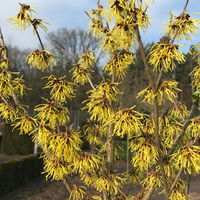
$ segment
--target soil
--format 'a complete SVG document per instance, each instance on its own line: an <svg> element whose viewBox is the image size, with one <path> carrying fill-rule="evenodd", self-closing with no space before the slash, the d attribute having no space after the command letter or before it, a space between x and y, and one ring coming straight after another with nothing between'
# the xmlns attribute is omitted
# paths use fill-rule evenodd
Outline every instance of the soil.
<svg viewBox="0 0 200 200"><path fill-rule="evenodd" d="M44 176L41 177L36 179L24 186L11 193L4 196L4 197L0 198L0 200L67 200L68 198L65 188L62 182L60 180L59 182L53 181L46 181ZM198 177L192 178L190 189L190 196L189 200L200 200L200 176ZM71 177L69 181L76 184L79 182L78 177ZM154 197L153 200L161 200L164 198L160 197ZM130 188L130 190L138 190L138 186L134 188ZM118 165L123 168L123 164Z"/></svg>

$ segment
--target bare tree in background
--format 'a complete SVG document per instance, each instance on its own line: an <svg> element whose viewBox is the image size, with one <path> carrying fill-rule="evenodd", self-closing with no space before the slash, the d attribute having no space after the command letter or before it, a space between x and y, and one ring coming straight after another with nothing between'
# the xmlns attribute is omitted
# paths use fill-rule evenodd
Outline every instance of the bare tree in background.
<svg viewBox="0 0 200 200"><path fill-rule="evenodd" d="M52 52L55 52L57 58L56 63L57 61L57 68L54 68L55 73L62 75L63 74L67 75L67 78L71 79L71 74L69 72L79 60L79 55L83 53L87 49L96 53L96 60L94 68L93 75L94 79L97 83L99 79L99 71L101 70L100 63L103 56L103 52L98 50L98 40L86 31L78 29L74 29L70 30L66 28L62 28L48 34L48 40L52 49ZM86 112L80 112L80 108L82 107L82 103L86 98L86 92L89 88L86 86L77 88L77 95L70 104L71 111L72 115L71 118L73 123L77 128L84 121Z"/></svg>
<svg viewBox="0 0 200 200"><path fill-rule="evenodd" d="M91 51L95 51L97 60L96 64L95 62L96 67L100 67L100 61L102 57L103 53L104 52L98 52L96 51L98 46L98 40L92 36L92 34L87 33L87 31L82 30L78 29L74 29L70 30L66 28L62 28L48 34L48 40L50 43L51 47L54 52L56 52L58 58L57 63L58 61L59 70L60 72L60 67L64 67L64 71L66 67L69 70L73 65L73 64L77 63L80 54L83 53L86 48Z"/></svg>

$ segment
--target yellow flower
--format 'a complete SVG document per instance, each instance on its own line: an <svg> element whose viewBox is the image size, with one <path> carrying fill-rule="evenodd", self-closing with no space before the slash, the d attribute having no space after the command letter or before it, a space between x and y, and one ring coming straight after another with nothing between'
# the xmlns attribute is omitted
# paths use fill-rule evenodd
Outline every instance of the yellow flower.
<svg viewBox="0 0 200 200"><path fill-rule="evenodd" d="M84 197L86 193L84 190L86 190L86 187L82 186L73 185L72 188L72 190L69 197L69 200L79 200L84 199Z"/></svg>
<svg viewBox="0 0 200 200"><path fill-rule="evenodd" d="M158 158L158 153L156 145L150 139L141 137L136 141L132 140L130 143L130 148L131 152L135 152L133 154L132 160L131 161L134 167L139 169L140 171L144 171L146 170L157 162Z"/></svg>
<svg viewBox="0 0 200 200"><path fill-rule="evenodd" d="M0 67L4 68L8 68L8 61L7 54L7 50L5 46L0 46Z"/></svg>
<svg viewBox="0 0 200 200"><path fill-rule="evenodd" d="M0 104L0 116L7 121L8 121L8 120L12 122L16 120L17 116L18 117L25 111L23 107L21 106L19 106L15 105L15 106L8 103L3 103L5 102L1 103Z"/></svg>
<svg viewBox="0 0 200 200"><path fill-rule="evenodd" d="M178 96L177 92L181 91L178 87L177 89L178 82L174 81L162 81L162 82L159 87L156 93L154 93L151 87L146 88L140 92L138 93L137 97L145 96L144 97L143 102L146 102L150 104L153 104L153 102L155 99L156 96L157 98L159 106L160 105L167 99L173 103L174 103L174 101Z"/></svg>
<svg viewBox="0 0 200 200"><path fill-rule="evenodd" d="M113 75L113 71L116 75L116 78L121 78L121 79L125 77L126 72L129 66L129 65L133 63L134 55L132 52L127 51L123 50L125 51L119 51L115 53L111 57L107 64L105 65L104 70L106 72L111 76Z"/></svg>
<svg viewBox="0 0 200 200"><path fill-rule="evenodd" d="M145 185L146 188L149 188L154 187L152 188L161 187L163 185L162 178L159 172L157 171L153 172L148 173L148 176L141 182L144 186Z"/></svg>
<svg viewBox="0 0 200 200"><path fill-rule="evenodd" d="M31 9L30 5L24 4L19 3L21 7L20 8L19 13L13 18L8 19L12 22L13 26L14 25L21 30L25 30L27 27L31 25L31 16L34 11L34 10Z"/></svg>
<svg viewBox="0 0 200 200"><path fill-rule="evenodd" d="M190 174L195 173L200 173L200 147L198 146L192 145L191 147L191 144L189 144L181 148L176 152L172 155L172 162L174 162L176 168L178 169L182 168Z"/></svg>
<svg viewBox="0 0 200 200"><path fill-rule="evenodd" d="M119 49L115 35L114 35L112 30L111 32L108 28L104 28L103 33L104 33L101 40L100 40L99 44L100 48L104 51L104 50L109 53L112 52L113 52Z"/></svg>
<svg viewBox="0 0 200 200"><path fill-rule="evenodd" d="M186 186L185 182L183 180L179 180L176 184L174 188L171 193L170 198L169 196L169 200L177 200L175 199L180 200L187 200L188 198L189 197L185 194Z"/></svg>
<svg viewBox="0 0 200 200"><path fill-rule="evenodd" d="M8 98L13 95L13 88L11 82L11 76L12 76L10 72L6 70L5 71L4 69L0 71L0 93L3 97L7 99Z"/></svg>
<svg viewBox="0 0 200 200"><path fill-rule="evenodd" d="M182 119L183 116L185 118L189 113L189 111L188 111L186 106L180 102L179 103L178 101L177 106L175 106L171 109L170 114L171 117L178 119Z"/></svg>
<svg viewBox="0 0 200 200"><path fill-rule="evenodd" d="M190 133L192 137L199 137L200 135L200 116L197 117L191 120L191 123L188 127L188 133Z"/></svg>
<svg viewBox="0 0 200 200"><path fill-rule="evenodd" d="M53 54L46 50L38 50L38 49L32 52L32 53L28 55L26 59L27 59L27 63L31 65L29 66L35 67L43 71L47 68L53 63L54 59L54 58Z"/></svg>
<svg viewBox="0 0 200 200"><path fill-rule="evenodd" d="M53 134L51 130L50 130L46 127L45 126L43 123L40 123L38 126L36 133L36 134L33 135L33 140L42 147L43 150L46 151L48 144L49 146L50 139Z"/></svg>
<svg viewBox="0 0 200 200"><path fill-rule="evenodd" d="M88 144L93 144L98 145L103 144L103 142L100 136L100 125L94 124L90 124L92 123L85 125L83 128L84 134L86 138L86 140L90 143Z"/></svg>
<svg viewBox="0 0 200 200"><path fill-rule="evenodd" d="M45 104L41 104L36 106L35 111L37 111L38 112L37 117L43 123L44 123L53 129L57 128L56 127L56 125L65 125L65 124L69 119L68 114L68 110L67 108L62 106L63 105L57 106L56 107L55 102L52 101L44 100L48 102Z"/></svg>
<svg viewBox="0 0 200 200"><path fill-rule="evenodd" d="M78 173L93 172L95 169L96 171L99 167L99 166L101 163L100 157L96 155L87 153L86 152L82 154L83 155L78 156L76 160L75 160L73 164L74 170L80 172Z"/></svg>
<svg viewBox="0 0 200 200"><path fill-rule="evenodd" d="M20 78L18 77L13 80L12 81L12 85L14 93L20 96L23 96L24 94L25 89L26 89L28 88L24 85L24 81L21 76Z"/></svg>
<svg viewBox="0 0 200 200"><path fill-rule="evenodd" d="M78 152L82 149L80 149L80 145L82 144L79 133L76 131L70 128L69 128L65 131L67 132L63 132L51 134L49 138L48 137L49 143L49 144L47 148L54 156L58 158L62 158L62 160L68 163L75 162L78 156ZM45 141L42 142L45 143Z"/></svg>
<svg viewBox="0 0 200 200"><path fill-rule="evenodd" d="M162 136L161 140L164 145L163 144L163 149L171 148L174 142L174 140L178 135L181 130L181 129L183 125L174 119L169 116L164 115L164 116L159 117L159 121L160 133Z"/></svg>
<svg viewBox="0 0 200 200"><path fill-rule="evenodd" d="M148 15L146 13L145 9L142 5L141 3L140 6L137 8L130 8L130 13L131 13L133 17L134 16L133 20L135 17L136 22L136 26L137 25L143 29L145 29L149 27L150 26L150 22L148 21L150 21Z"/></svg>
<svg viewBox="0 0 200 200"><path fill-rule="evenodd" d="M140 120L143 119L143 115L133 109L136 107L134 106L130 108L121 109L114 113L110 120L109 119L108 123L114 124L114 131L112 132L118 136L123 137L126 133L131 138L134 134L139 135L141 134L141 130L143 126L143 125Z"/></svg>
<svg viewBox="0 0 200 200"><path fill-rule="evenodd" d="M19 118L16 119L18 120L14 125L13 124L14 128L18 127L20 131L20 134L24 134L22 133L28 134L28 133L30 134L34 129L36 125L36 119L33 118L27 115L25 115Z"/></svg>
<svg viewBox="0 0 200 200"><path fill-rule="evenodd" d="M159 71L160 71L162 68L165 72L174 70L175 66L175 62L182 63L185 61L185 57L183 53L182 52L178 50L179 46L180 45L171 44L162 42L156 43L158 44L153 45L151 52L149 54L149 63L154 66L154 70Z"/></svg>
<svg viewBox="0 0 200 200"><path fill-rule="evenodd" d="M192 77L192 82L193 86L197 88L198 89L200 89L200 66L198 66L194 68L190 74Z"/></svg>
<svg viewBox="0 0 200 200"><path fill-rule="evenodd" d="M112 112L111 106L110 104L115 101L116 101L116 95L120 93L117 87L119 83L114 83L107 81L108 82L103 82L98 85L97 87L90 91L91 95L90 93L89 99L85 102L88 102L84 109L88 109L88 111L91 115L90 120L99 120L103 122L105 122L110 116Z"/></svg>
<svg viewBox="0 0 200 200"><path fill-rule="evenodd" d="M117 20L116 21L122 18L122 16L125 16L127 7L126 2L123 0L108 0L108 4L113 4L108 7L110 8L105 11L107 13L108 17L107 22L110 22L111 21L113 17Z"/></svg>
<svg viewBox="0 0 200 200"><path fill-rule="evenodd" d="M166 31L167 32L169 32L173 39L175 36L177 40L179 40L183 38L181 37L185 37L186 40L191 40L190 34L192 34L196 33L199 28L200 20L198 19L192 19L190 15L186 13L182 13L181 15L177 16L171 16L171 22L167 25L168 27Z"/></svg>
<svg viewBox="0 0 200 200"><path fill-rule="evenodd" d="M119 188L125 183L125 179L119 176L119 174L109 174L106 176L102 175L94 182L94 186L97 191L99 192L106 191L110 194L117 194L118 192L118 188Z"/></svg>
<svg viewBox="0 0 200 200"><path fill-rule="evenodd" d="M122 19L118 20L118 21L115 27L113 28L112 33L113 38L116 40L116 46L118 49L122 49L129 50L133 45L135 41L135 37L134 31L135 23L133 23L133 20L129 18L124 18L126 19ZM120 40L117 39L120 38Z"/></svg>
<svg viewBox="0 0 200 200"><path fill-rule="evenodd" d="M51 93L50 91L51 98L58 102L66 102L67 98L71 99L74 95L73 83L66 80L65 79L66 76L64 76L60 78L56 78L55 76L51 75L48 78L49 82L47 84L44 88L51 88Z"/></svg>
<svg viewBox="0 0 200 200"><path fill-rule="evenodd" d="M91 76L89 72L91 70L89 70L85 68L79 64L78 63L74 69L72 77L73 78L75 83L83 85L87 83L88 83L89 79L91 79Z"/></svg>
<svg viewBox="0 0 200 200"><path fill-rule="evenodd" d="M51 158L49 153L48 152L48 157L44 155L41 157L43 157L44 167L44 172L42 173L46 173L46 179L50 178L51 176L52 180L54 180L58 181L63 179L65 177L71 173L71 169L67 164L65 165L60 159L56 158Z"/></svg>
<svg viewBox="0 0 200 200"><path fill-rule="evenodd" d="M80 60L79 58L78 64L79 64L86 69L87 69L91 68L94 63L95 63L95 59L94 55L92 51L86 50L85 52L80 55Z"/></svg>
<svg viewBox="0 0 200 200"><path fill-rule="evenodd" d="M38 27L39 27L45 31L47 31L47 27L44 25L49 23L45 22L44 23L42 19L34 19L31 21L32 25L36 28L34 29L38 29Z"/></svg>
<svg viewBox="0 0 200 200"><path fill-rule="evenodd" d="M143 131L146 133L150 134L154 134L155 130L155 123L153 119L154 118L146 118L145 123L143 127Z"/></svg>
<svg viewBox="0 0 200 200"><path fill-rule="evenodd" d="M98 5L98 8L96 9L94 9L88 14L90 19L89 28L89 32L93 32L94 35L98 38L102 36L102 31L104 27L103 28L102 16L103 12L101 11L103 11L103 7L102 5Z"/></svg>

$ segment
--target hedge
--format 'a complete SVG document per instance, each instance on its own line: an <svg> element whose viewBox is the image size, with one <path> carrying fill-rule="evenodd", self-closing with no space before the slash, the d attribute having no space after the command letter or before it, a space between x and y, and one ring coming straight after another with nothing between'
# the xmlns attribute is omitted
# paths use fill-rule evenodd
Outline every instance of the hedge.
<svg viewBox="0 0 200 200"><path fill-rule="evenodd" d="M16 159L6 162L0 163L0 197L16 189L21 186L25 185L26 183L39 176L40 176L42 169L42 162L37 156L33 155L28 155L26 156L21 156L20 158Z"/></svg>

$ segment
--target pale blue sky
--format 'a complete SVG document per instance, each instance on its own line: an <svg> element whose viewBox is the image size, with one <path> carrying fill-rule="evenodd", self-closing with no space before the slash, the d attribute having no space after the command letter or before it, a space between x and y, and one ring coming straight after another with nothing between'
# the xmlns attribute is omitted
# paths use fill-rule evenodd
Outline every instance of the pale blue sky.
<svg viewBox="0 0 200 200"><path fill-rule="evenodd" d="M38 5L34 8L38 14L38 18L44 18L50 23L48 26L48 32L64 27L71 29L76 28L87 29L88 25L88 17L85 15L84 10L88 10L87 11L96 7L96 0L24 0L19 2L34 5ZM15 45L20 46L23 48L36 48L38 45L36 38L32 33L31 29L22 32L14 29L11 24L7 19L13 17L17 14L19 7L18 0L1 0L0 25L4 34L4 37L7 43L11 43ZM146 42L156 41L161 35L163 28L160 26L169 19L169 10L178 15L182 11L185 0L155 0L150 12L152 19L152 24L154 25L143 34L144 40ZM188 7L188 13L196 13L200 12L200 0L190 0ZM196 36L194 42L200 42L200 36ZM191 15L194 17L200 18L200 15ZM42 32L42 37L45 38L45 34L46 33ZM106 2L106 0L101 0L102 4ZM185 44L185 41L180 42Z"/></svg>

